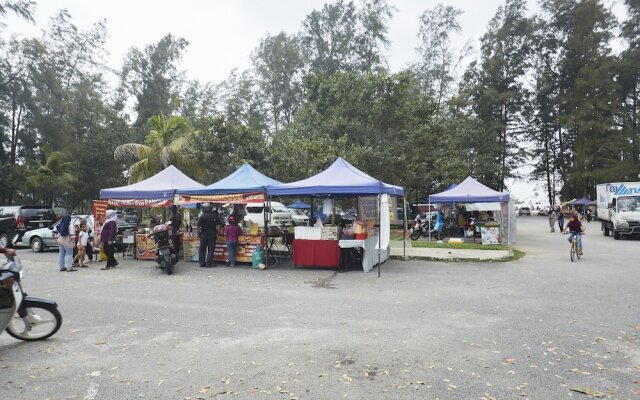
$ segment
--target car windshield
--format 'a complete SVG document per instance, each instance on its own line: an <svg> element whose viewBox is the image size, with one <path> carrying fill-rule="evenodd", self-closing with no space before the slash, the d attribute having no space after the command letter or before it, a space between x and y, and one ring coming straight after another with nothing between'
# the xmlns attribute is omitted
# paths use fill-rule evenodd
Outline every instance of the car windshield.
<svg viewBox="0 0 640 400"><path fill-rule="evenodd" d="M638 210L640 211L640 196L634 196L632 197L623 197L619 198L617 204L618 210L623 212L628 211L632 212Z"/></svg>
<svg viewBox="0 0 640 400"><path fill-rule="evenodd" d="M26 218L41 217L54 218L54 215L51 209L45 208L30 208L24 207L22 212L24 217Z"/></svg>
<svg viewBox="0 0 640 400"><path fill-rule="evenodd" d="M272 211L275 212L289 212L289 211L286 207L280 206L272 206Z"/></svg>

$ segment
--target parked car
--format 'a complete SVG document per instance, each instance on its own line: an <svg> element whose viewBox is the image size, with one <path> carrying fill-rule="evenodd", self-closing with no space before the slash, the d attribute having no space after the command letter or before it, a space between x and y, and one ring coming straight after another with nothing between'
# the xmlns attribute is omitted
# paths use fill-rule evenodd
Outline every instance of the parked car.
<svg viewBox="0 0 640 400"><path fill-rule="evenodd" d="M531 214L531 209L528 207L521 207L518 212L518 215L521 216L525 215L530 216Z"/></svg>
<svg viewBox="0 0 640 400"><path fill-rule="evenodd" d="M267 222L271 226L290 226L293 224L292 217L290 210L281 203L273 201L271 203L270 221ZM244 221L250 221L257 224L261 227L264 226L265 217L264 214L264 205L262 204L248 203L245 208L245 212Z"/></svg>
<svg viewBox="0 0 640 400"><path fill-rule="evenodd" d="M20 241L25 233L30 230L47 227L54 223L57 219L55 213L51 207L38 205L22 205L18 206L4 206L0 207L0 217L4 218L11 217L15 218L16 222L16 228L18 235L17 241Z"/></svg>
<svg viewBox="0 0 640 400"><path fill-rule="evenodd" d="M26 232L22 238L22 243L29 246L34 252L41 252L47 249L59 247L53 236L53 230L57 229L58 222L49 227L36 229ZM82 220L86 221L88 228L90 237L93 237L94 224L93 215L73 215L71 218L71 225L79 225ZM120 218L116 219L118 235L121 235L124 230L136 228L135 224L128 223ZM116 249L121 250L122 243L116 243Z"/></svg>
<svg viewBox="0 0 640 400"><path fill-rule="evenodd" d="M31 230L25 233L22 238L22 243L29 246L34 252L40 252L50 248L57 248L58 244L53 237L53 230L57 229L59 221L54 224L47 227ZM90 215L75 215L71 217L71 225L80 224L81 220L87 221L88 230L93 230L93 217Z"/></svg>
<svg viewBox="0 0 640 400"><path fill-rule="evenodd" d="M548 216L549 212L549 209L547 208L542 208L544 209L540 209L537 214L539 216Z"/></svg>
<svg viewBox="0 0 640 400"><path fill-rule="evenodd" d="M293 209L290 208L288 209L291 213L292 220L294 225L300 226L304 226L308 225L309 217L302 211L298 209Z"/></svg>
<svg viewBox="0 0 640 400"><path fill-rule="evenodd" d="M0 247L10 247L12 243L16 240L18 236L16 219L12 216L0 216Z"/></svg>

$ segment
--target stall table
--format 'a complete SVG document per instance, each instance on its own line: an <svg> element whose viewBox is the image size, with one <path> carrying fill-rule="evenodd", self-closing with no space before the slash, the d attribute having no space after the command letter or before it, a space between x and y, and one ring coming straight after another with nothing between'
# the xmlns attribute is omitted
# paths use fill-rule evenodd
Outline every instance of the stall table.
<svg viewBox="0 0 640 400"><path fill-rule="evenodd" d="M236 258L236 262L252 262L252 257L257 245L264 246L264 239L263 235L253 234L244 234L238 237L238 244ZM188 261L199 262L199 250L200 238L196 235L182 237L184 259ZM226 242L226 236L223 234L217 234L216 244L214 252L214 261L226 262L228 258L228 252Z"/></svg>
<svg viewBox="0 0 640 400"><path fill-rule="evenodd" d="M338 246L343 249L352 248L362 248L363 250L362 263L363 271L368 272L376 265L378 264L378 252L376 248L378 241L378 236L372 236L362 240L338 240ZM389 253L388 249L385 249L380 252L380 262L386 261L389 257Z"/></svg>
<svg viewBox="0 0 640 400"><path fill-rule="evenodd" d="M336 240L303 240L295 239L293 242L293 257L294 267L301 266L310 266L334 268L340 267L340 249Z"/></svg>

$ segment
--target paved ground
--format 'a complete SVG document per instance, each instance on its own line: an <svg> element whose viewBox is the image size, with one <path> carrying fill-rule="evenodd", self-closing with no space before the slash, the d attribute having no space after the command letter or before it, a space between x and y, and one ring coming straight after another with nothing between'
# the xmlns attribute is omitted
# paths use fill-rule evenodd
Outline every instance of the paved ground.
<svg viewBox="0 0 640 400"><path fill-rule="evenodd" d="M638 240L615 241L602 236L594 223L585 239L585 258L571 264L568 244L559 233L548 233L546 219L534 216L519 218L519 247L528 254L520 260L506 263L436 262L391 260L382 266L382 276L355 270L344 272L284 267L260 272L247 267L204 269L181 262L176 276L161 275L149 262L121 261L121 269L100 272L96 266L73 273L57 273L54 253L38 254L22 251L27 270L23 285L34 295L56 299L65 320L59 334L42 343L22 343L4 334L0 335L0 399L208 399L217 398L260 399L587 399L586 395L570 390L596 391L615 399L640 399L640 314Z"/></svg>

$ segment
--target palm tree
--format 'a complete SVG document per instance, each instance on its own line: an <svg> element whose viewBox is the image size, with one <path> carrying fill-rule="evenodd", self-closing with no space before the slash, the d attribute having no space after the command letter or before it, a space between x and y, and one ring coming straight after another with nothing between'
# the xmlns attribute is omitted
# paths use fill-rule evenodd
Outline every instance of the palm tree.
<svg viewBox="0 0 640 400"><path fill-rule="evenodd" d="M42 162L35 160L30 160L25 185L27 190L33 194L34 199L42 202L42 204L52 204L62 196L70 192L77 181L77 177L74 172L75 164L72 160L70 153L63 151L52 151L48 145L42 145L40 149L42 157Z"/></svg>
<svg viewBox="0 0 640 400"><path fill-rule="evenodd" d="M191 128L188 120L181 116L166 117L162 115L157 115L150 118L149 122L152 128L145 139L145 144L131 143L123 144L117 147L114 152L114 159L121 161L136 161L128 168L129 183L139 182L157 173L170 165L174 165L185 172L190 172L199 176L202 168L195 162L183 156L189 136L194 133Z"/></svg>

